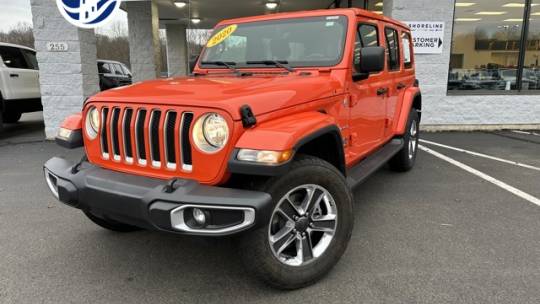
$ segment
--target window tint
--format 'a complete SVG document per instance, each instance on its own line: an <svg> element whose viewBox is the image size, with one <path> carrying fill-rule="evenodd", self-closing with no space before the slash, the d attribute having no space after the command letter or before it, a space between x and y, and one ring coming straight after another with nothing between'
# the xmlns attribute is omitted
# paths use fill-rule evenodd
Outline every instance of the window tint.
<svg viewBox="0 0 540 304"><path fill-rule="evenodd" d="M28 69L29 68L26 61L21 52L18 48L4 46L0 46L0 55L6 66L10 68Z"/></svg>
<svg viewBox="0 0 540 304"><path fill-rule="evenodd" d="M388 52L388 66L389 70L399 70L400 68L399 50L399 46L397 34L396 30L390 28L386 28L385 31L386 40Z"/></svg>
<svg viewBox="0 0 540 304"><path fill-rule="evenodd" d="M411 38L409 33L402 33L402 42L403 48L404 60L403 58L405 68L407 69L412 68L412 54L413 52L411 42Z"/></svg>
<svg viewBox="0 0 540 304"><path fill-rule="evenodd" d="M355 42L354 57L354 66L356 67L360 62L360 49L364 47L379 46L378 35L377 27L375 25L367 24L359 24Z"/></svg>
<svg viewBox="0 0 540 304"><path fill-rule="evenodd" d="M23 49L24 50L21 50L25 58L29 69L38 70L38 63L37 61L35 52Z"/></svg>
<svg viewBox="0 0 540 304"><path fill-rule="evenodd" d="M101 74L106 74L110 73L110 68L109 70L108 64L101 62L99 62L98 65L98 72Z"/></svg>

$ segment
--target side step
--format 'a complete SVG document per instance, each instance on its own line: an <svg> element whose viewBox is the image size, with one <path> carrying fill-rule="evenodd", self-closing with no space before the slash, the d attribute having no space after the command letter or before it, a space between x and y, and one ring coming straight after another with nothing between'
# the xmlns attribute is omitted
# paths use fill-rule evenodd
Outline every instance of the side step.
<svg viewBox="0 0 540 304"><path fill-rule="evenodd" d="M404 144L403 139L399 138L395 138L383 146L378 150L347 171L347 182L350 188L352 189L360 184L372 174L378 170L382 166L386 163L396 154L401 150Z"/></svg>

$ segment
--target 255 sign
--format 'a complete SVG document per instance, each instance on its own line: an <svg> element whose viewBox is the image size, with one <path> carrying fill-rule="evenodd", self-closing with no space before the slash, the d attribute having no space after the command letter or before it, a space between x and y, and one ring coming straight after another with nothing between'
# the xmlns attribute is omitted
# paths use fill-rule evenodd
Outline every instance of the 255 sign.
<svg viewBox="0 0 540 304"><path fill-rule="evenodd" d="M445 26L444 22L418 21L406 21L405 23L411 28L411 32L413 37L413 43L415 54L440 54L443 52L444 42L444 30Z"/></svg>

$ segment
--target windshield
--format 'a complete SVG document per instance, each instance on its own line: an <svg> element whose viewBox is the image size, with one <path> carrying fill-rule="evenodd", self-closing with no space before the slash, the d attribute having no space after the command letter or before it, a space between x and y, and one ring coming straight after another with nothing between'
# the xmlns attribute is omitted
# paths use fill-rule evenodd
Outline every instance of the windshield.
<svg viewBox="0 0 540 304"><path fill-rule="evenodd" d="M308 67L331 66L338 64L342 58L346 38L347 26L347 18L343 16L324 16L320 17L313 17L275 20L247 23L243 23L216 28L213 36L209 41L201 57L201 65L205 68L224 68L216 62L225 62L236 67L251 67L264 66L263 62L278 61L292 67Z"/></svg>

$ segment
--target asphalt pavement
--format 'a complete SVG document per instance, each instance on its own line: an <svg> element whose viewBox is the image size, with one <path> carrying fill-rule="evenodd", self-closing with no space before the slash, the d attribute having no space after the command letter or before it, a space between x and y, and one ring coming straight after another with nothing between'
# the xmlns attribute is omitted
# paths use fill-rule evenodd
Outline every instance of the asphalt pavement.
<svg viewBox="0 0 540 304"><path fill-rule="evenodd" d="M42 164L52 156L62 156L76 161L82 154L81 150L69 151L43 140L39 114L26 115L21 124L8 126L8 131L0 135L0 303L378 303L540 303L540 206L424 151L419 152L416 168L409 173L394 173L384 167L355 191L355 227L348 249L336 267L320 282L304 289L286 292L270 288L256 280L245 271L232 240L184 237L145 231L123 234L106 231L87 220L81 212L57 202L50 194L42 178ZM423 133L422 137L431 141L540 167L540 135L502 131L498 132L446 133ZM535 197L540 197L540 172L423 143L427 147L454 159Z"/></svg>

